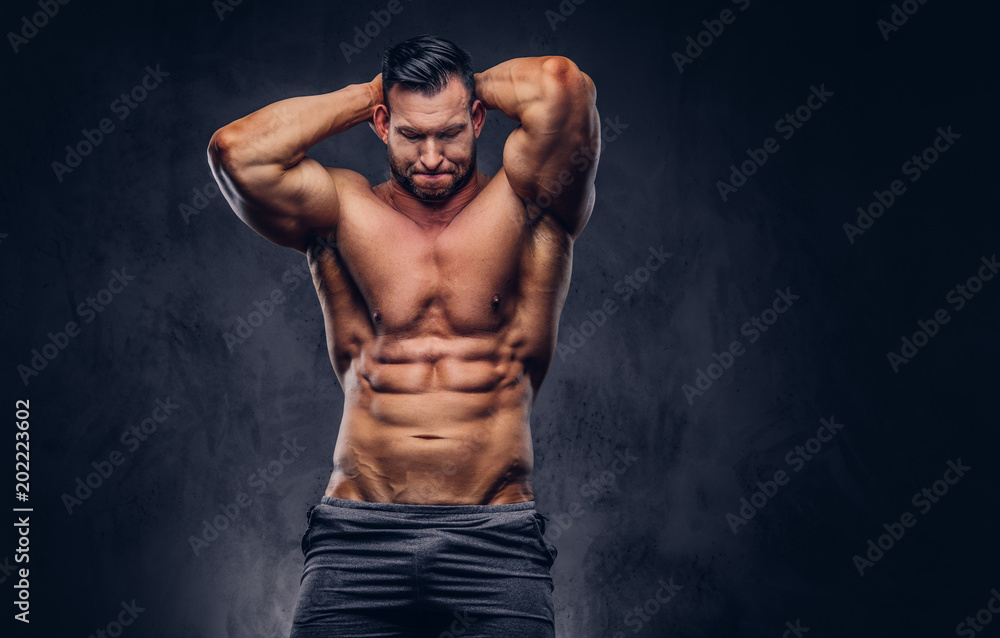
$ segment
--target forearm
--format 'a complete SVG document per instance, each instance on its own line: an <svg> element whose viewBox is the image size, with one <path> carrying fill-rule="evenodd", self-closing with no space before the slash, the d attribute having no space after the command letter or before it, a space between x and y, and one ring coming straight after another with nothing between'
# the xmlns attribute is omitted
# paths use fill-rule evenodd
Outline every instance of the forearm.
<svg viewBox="0 0 1000 638"><path fill-rule="evenodd" d="M348 86L332 93L286 99L267 106L222 128L213 136L209 150L213 158L226 164L230 170L253 166L272 165L287 170L301 161L311 147L325 139L343 132L358 124L371 119L374 108L382 102L381 81Z"/></svg>
<svg viewBox="0 0 1000 638"><path fill-rule="evenodd" d="M558 114L552 109L569 102L584 100L592 103L596 96L595 83L569 59L559 56L546 56L542 57L517 58L503 62L481 73L475 74L476 94L488 109L498 109L508 117L529 126L532 116L544 117Z"/></svg>

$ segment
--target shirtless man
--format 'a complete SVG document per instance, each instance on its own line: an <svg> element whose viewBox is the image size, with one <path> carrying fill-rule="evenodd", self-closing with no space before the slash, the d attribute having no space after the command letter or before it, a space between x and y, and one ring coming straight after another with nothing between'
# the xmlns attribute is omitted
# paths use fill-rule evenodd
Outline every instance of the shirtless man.
<svg viewBox="0 0 1000 638"><path fill-rule="evenodd" d="M544 540L544 518L534 510L530 412L554 352L559 318L570 280L573 243L592 213L600 131L594 83L571 60L556 56L513 59L475 74L468 54L447 40L421 35L388 50L377 78L327 94L282 100L219 129L209 143L209 162L222 191L241 220L269 240L306 254L324 314L330 360L346 395L331 477L321 503L311 508L302 542L305 564L291 635L295 638L319 636L554 636L551 571L556 549ZM364 176L345 168L326 168L305 155L312 145L367 122L387 146L392 179L373 187ZM491 178L477 170L475 146L489 108L520 122L505 143L502 168Z"/></svg>

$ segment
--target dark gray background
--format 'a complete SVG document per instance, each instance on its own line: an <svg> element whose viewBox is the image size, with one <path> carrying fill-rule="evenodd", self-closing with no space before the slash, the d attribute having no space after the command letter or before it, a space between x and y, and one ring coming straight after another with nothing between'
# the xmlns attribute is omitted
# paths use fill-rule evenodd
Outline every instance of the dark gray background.
<svg viewBox="0 0 1000 638"><path fill-rule="evenodd" d="M375 76L384 47L425 31L451 38L470 51L479 70L514 56L568 55L596 81L600 114L629 126L603 149L593 219L576 245L573 282L560 325L562 342L610 297L620 309L571 356L555 358L533 414L538 509L551 517L558 636L781 636L797 619L814 636L945 636L983 607L1000 581L996 542L996 325L1000 282L990 282L958 313L944 297L1000 248L995 197L995 15L978 5L930 0L885 42L875 23L891 14L891 2L753 2L701 56L679 73L671 58L730 2L584 3L553 31L544 13L559 3L411 3L349 64L338 47L387 3L243 2L220 21L211 2L69 3L21 49L2 51L6 91L0 260L4 274L4 405L13 413L15 399L31 400L31 631L18 623L15 635L87 635L107 626L125 600L145 609L124 636L286 636L301 574L304 515L326 486L343 398L327 357L321 313L310 283L292 287L281 278L306 260L257 236L217 197L187 224L178 208L211 181L204 150L216 128L280 98L331 91ZM852 246L841 227L901 174L899 167L949 125L962 137ZM822 83L835 95L726 203L715 184L774 132L774 123ZM75 308L121 268L136 279L26 387L16 369L78 314ZM861 578L851 559L912 506L910 496L934 482L958 458L972 469ZM755 490L831 415L845 427L736 535L725 519ZM70 516L61 497L122 444L120 436L166 398L181 406ZM361 126L314 149L313 157L381 181L387 175L384 146ZM736 338L747 347L737 364L691 405L681 389ZM885 355L943 306L953 318L896 374ZM115 121L115 130L60 184L50 167L105 116ZM243 490L253 503L197 557L188 539ZM222 337L277 287L288 301L230 353ZM123 121L110 111L110 103L157 64L170 75ZM739 329L787 287L801 298L753 345ZM614 287L659 246L674 255L626 302ZM492 112L480 146L480 166L492 174L511 123ZM635 632L626 616L672 577L683 589ZM247 481L292 441L306 449L259 494ZM626 452L639 458L597 498L580 492ZM5 3L0 28L11 32L38 6L21 0ZM2 600L12 600L14 579L4 567ZM14 555L7 522L0 558Z"/></svg>

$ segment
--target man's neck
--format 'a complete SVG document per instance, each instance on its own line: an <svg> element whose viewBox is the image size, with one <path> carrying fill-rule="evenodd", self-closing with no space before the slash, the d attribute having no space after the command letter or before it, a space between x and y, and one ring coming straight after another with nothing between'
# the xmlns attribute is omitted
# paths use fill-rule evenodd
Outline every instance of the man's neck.
<svg viewBox="0 0 1000 638"><path fill-rule="evenodd" d="M475 197L486 185L489 181L488 177L476 169L467 183L445 200L429 200L419 198L403 188L393 176L385 185L386 198L394 208L414 221L417 225L426 230L447 226Z"/></svg>

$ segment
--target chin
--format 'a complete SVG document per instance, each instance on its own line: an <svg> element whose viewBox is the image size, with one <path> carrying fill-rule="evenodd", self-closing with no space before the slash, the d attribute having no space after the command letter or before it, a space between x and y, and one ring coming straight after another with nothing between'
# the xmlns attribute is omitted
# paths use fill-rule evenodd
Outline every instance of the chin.
<svg viewBox="0 0 1000 638"><path fill-rule="evenodd" d="M436 185L432 188L421 187L414 180L417 174L410 169L405 172L400 171L400 167L392 162L390 157L390 170L400 185L414 196L420 199L430 201L440 201L448 199L470 181L476 170L475 164L470 165L463 173L459 165L459 172L452 174L447 184Z"/></svg>
<svg viewBox="0 0 1000 638"><path fill-rule="evenodd" d="M418 193L421 198L431 200L442 200L447 198L454 194L455 190L453 187L454 185L454 180L447 187L443 187L432 190L422 189L418 188Z"/></svg>
<svg viewBox="0 0 1000 638"><path fill-rule="evenodd" d="M421 199L436 201L447 199L457 191L458 179L454 174L447 184L443 184L434 188L425 188L416 184L412 174L407 181L410 191L416 196Z"/></svg>

